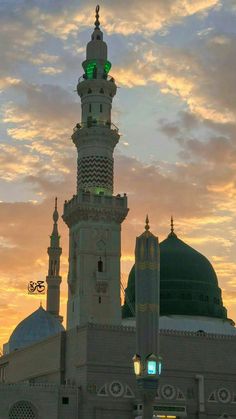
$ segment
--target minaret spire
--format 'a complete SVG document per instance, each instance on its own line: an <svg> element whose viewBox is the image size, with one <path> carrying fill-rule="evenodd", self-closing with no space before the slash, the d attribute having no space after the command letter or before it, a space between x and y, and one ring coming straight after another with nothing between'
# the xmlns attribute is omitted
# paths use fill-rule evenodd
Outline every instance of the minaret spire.
<svg viewBox="0 0 236 419"><path fill-rule="evenodd" d="M57 208L57 196L55 199L55 208L53 214L53 220L54 222L53 229L52 233L50 237L51 237L51 245L52 247L59 246L59 242L60 238L58 231L58 227L57 223L59 218L59 216Z"/></svg>
<svg viewBox="0 0 236 419"><path fill-rule="evenodd" d="M50 237L50 247L48 247L49 262L48 271L48 275L46 281L48 285L47 294L47 311L61 319L59 315L60 301L60 285L61 281L60 270L60 258L62 251L60 244L60 236L58 232L58 226L57 221L58 223L59 216L57 208L57 196L55 199L55 206L53 214L53 221L54 221L52 233Z"/></svg>
<svg viewBox="0 0 236 419"><path fill-rule="evenodd" d="M147 214L146 218L145 223L146 221L145 227L145 229L147 232L150 228L149 223L149 218Z"/></svg>
<svg viewBox="0 0 236 419"><path fill-rule="evenodd" d="M95 29L100 29L99 13L100 7L101 6L97 5L95 10L96 14L95 13L96 18L95 23Z"/></svg>

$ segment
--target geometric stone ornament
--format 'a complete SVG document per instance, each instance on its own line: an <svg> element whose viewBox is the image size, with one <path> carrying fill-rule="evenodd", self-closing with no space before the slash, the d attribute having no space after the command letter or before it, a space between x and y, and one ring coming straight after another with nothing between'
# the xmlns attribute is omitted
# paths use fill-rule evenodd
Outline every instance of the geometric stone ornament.
<svg viewBox="0 0 236 419"><path fill-rule="evenodd" d="M124 385L118 381L114 381L109 384L109 393L114 397L122 397L124 393Z"/></svg>
<svg viewBox="0 0 236 419"><path fill-rule="evenodd" d="M217 402L216 393L216 391L215 391L211 393L208 399L208 402Z"/></svg>
<svg viewBox="0 0 236 419"><path fill-rule="evenodd" d="M219 390L218 388L217 394L218 400L222 403L229 403L231 400L231 392L226 388L220 388Z"/></svg>
<svg viewBox="0 0 236 419"><path fill-rule="evenodd" d="M107 384L104 385L98 390L97 395L99 396L103 396L108 397Z"/></svg>
<svg viewBox="0 0 236 419"><path fill-rule="evenodd" d="M177 395L176 400L185 400L185 397L182 391L178 388L177 391Z"/></svg>
<svg viewBox="0 0 236 419"><path fill-rule="evenodd" d="M176 396L176 391L175 387L171 386L173 385L168 384L161 387L161 394L164 399L171 400L175 398Z"/></svg>
<svg viewBox="0 0 236 419"><path fill-rule="evenodd" d="M9 415L9 419L37 419L38 417L35 407L29 402L27 401L19 401L13 405L10 410Z"/></svg>
<svg viewBox="0 0 236 419"><path fill-rule="evenodd" d="M133 392L129 386L127 385L126 384L125 389L124 398L134 398L135 396Z"/></svg>

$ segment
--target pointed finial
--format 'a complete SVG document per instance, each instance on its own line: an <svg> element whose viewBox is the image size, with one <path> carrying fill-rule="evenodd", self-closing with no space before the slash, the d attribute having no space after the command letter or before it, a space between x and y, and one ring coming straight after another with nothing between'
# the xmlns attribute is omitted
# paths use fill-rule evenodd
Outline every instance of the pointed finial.
<svg viewBox="0 0 236 419"><path fill-rule="evenodd" d="M174 223L173 216L171 216L171 234L175 233L174 232Z"/></svg>
<svg viewBox="0 0 236 419"><path fill-rule="evenodd" d="M172 215L171 217L171 229L169 234L168 237L173 237L177 238L177 236L174 231L174 220Z"/></svg>
<svg viewBox="0 0 236 419"><path fill-rule="evenodd" d="M148 231L150 228L149 223L149 219L147 214L146 218L145 222L146 222L145 226L145 230Z"/></svg>
<svg viewBox="0 0 236 419"><path fill-rule="evenodd" d="M57 223L59 217L57 209L57 196L55 199L55 207L54 211L53 216L54 223Z"/></svg>
<svg viewBox="0 0 236 419"><path fill-rule="evenodd" d="M99 29L100 26L99 15L100 6L98 5L97 4L95 11L96 11L96 15L94 16L96 16L95 25L95 29Z"/></svg>

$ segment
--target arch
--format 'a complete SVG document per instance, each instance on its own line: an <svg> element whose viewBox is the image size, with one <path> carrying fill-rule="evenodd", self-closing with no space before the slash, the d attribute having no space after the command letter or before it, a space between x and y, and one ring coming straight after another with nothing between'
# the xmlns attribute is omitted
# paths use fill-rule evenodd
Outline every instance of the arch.
<svg viewBox="0 0 236 419"><path fill-rule="evenodd" d="M103 272L103 262L100 256L100 259L98 261L98 272Z"/></svg>
<svg viewBox="0 0 236 419"><path fill-rule="evenodd" d="M38 419L38 416L37 411L35 407L32 403L28 401L27 401L24 400L16 402L10 409L9 414L9 419Z"/></svg>

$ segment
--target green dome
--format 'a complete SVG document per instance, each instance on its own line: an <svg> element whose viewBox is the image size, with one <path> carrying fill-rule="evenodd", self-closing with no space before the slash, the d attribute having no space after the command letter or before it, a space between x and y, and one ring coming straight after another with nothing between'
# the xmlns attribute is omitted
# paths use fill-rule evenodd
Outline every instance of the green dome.
<svg viewBox="0 0 236 419"><path fill-rule="evenodd" d="M164 241L160 243L160 314L163 316L174 315L203 316L227 319L227 311L223 305L221 293L221 289L219 288L216 273L207 258L181 240L172 232ZM129 275L128 284L125 293L125 301L122 310L122 318L133 317L133 312L135 312L135 266L133 266Z"/></svg>

